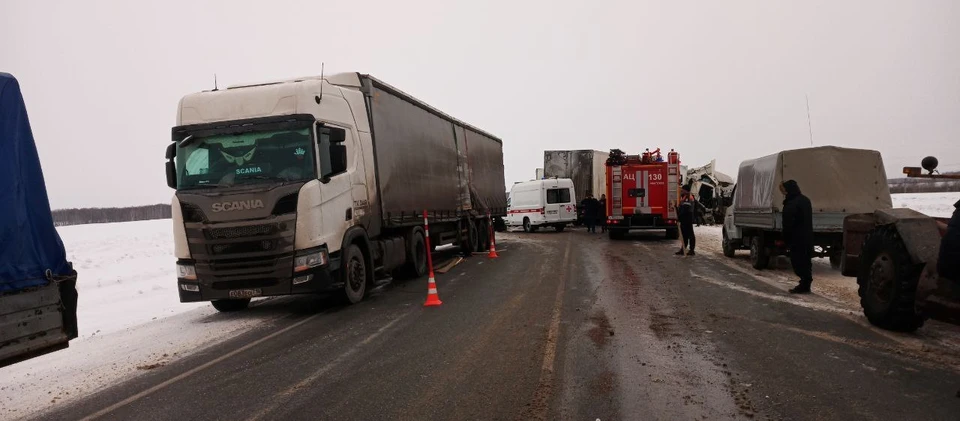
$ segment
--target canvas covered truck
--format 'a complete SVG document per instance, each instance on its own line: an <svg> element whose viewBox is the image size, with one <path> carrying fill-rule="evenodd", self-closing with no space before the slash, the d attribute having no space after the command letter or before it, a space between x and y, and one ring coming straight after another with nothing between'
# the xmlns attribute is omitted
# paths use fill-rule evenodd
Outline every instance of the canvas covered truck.
<svg viewBox="0 0 960 421"><path fill-rule="evenodd" d="M770 258L787 253L782 238L782 205L784 198L779 185L788 180L796 180L803 194L812 202L815 257L828 257L834 267L840 267L843 245L843 221L847 215L891 208L892 203L881 155L877 151L826 146L785 151L741 163L734 192L733 205L727 209L722 237L723 254L732 258L737 250L749 249L752 266L757 269L767 268Z"/></svg>
<svg viewBox="0 0 960 421"><path fill-rule="evenodd" d="M54 225L37 150L18 82L12 75L0 72L0 204L0 271L0 367L67 347L70 340L78 336L77 311L76 273L67 259L64 247Z"/></svg>
<svg viewBox="0 0 960 421"><path fill-rule="evenodd" d="M679 237L679 228L677 224L676 205L683 179L681 170L679 154L671 149L665 160L648 152L638 155L627 155L619 150L612 150L606 163L607 192L606 210L608 231L610 239L620 239L632 230L664 230L668 239L675 239Z"/></svg>
<svg viewBox="0 0 960 421"><path fill-rule="evenodd" d="M605 163L610 154L606 152L591 150L554 150L544 152L544 164L542 178L572 179L576 194L575 203L580 204L589 192L597 199L607 191L607 180L605 172ZM576 225L582 222L582 209L578 208Z"/></svg>
<svg viewBox="0 0 960 421"><path fill-rule="evenodd" d="M221 312L244 309L252 297L335 291L352 304L362 300L378 278L389 276L418 277L426 274L426 247L423 212L427 210L432 246L457 243L465 254L488 248L488 214L501 219L507 213L501 139L456 119L371 76L357 73L239 86L187 95L180 101L177 119L167 151L167 184L176 189L172 207L178 288L181 302L210 301Z"/></svg>
<svg viewBox="0 0 960 421"><path fill-rule="evenodd" d="M843 235L844 251L841 269L843 275L856 278L863 313L871 323L882 328L899 331L914 331L922 326L927 317L960 325L960 202L956 202L952 218L934 218L911 209L899 208L894 209L884 208L869 212L848 215L844 220ZM940 175L934 172L938 164L936 158L928 157L922 161L922 167L929 172L924 175L918 167L903 168L909 178L960 179L960 175Z"/></svg>

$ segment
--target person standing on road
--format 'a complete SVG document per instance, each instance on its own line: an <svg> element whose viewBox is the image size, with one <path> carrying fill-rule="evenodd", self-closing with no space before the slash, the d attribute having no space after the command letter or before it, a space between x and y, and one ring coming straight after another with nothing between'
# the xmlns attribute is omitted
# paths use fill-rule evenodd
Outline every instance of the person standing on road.
<svg viewBox="0 0 960 421"><path fill-rule="evenodd" d="M803 195L797 182L793 180L789 180L780 185L781 192L785 195L782 214L783 226L783 238L788 248L792 266L795 273L799 278L799 284L788 292L799 294L811 292L812 276L812 260L814 240L812 217L812 205L809 199Z"/></svg>
<svg viewBox="0 0 960 421"><path fill-rule="evenodd" d="M596 220L599 215L598 211L599 207L599 201L592 196L592 192L587 191L585 199L581 202L581 206L584 210L583 219L587 226L588 233L596 233Z"/></svg>
<svg viewBox="0 0 960 421"><path fill-rule="evenodd" d="M696 239L693 225L696 217L695 212L695 201L690 193L689 185L682 188L680 200L677 207L677 218L680 228L683 244L681 250L676 253L678 255L684 255L684 250L689 248L687 255L691 256L695 255Z"/></svg>
<svg viewBox="0 0 960 421"><path fill-rule="evenodd" d="M598 224L600 225L602 234L606 232L607 225L606 220L607 216L606 211L606 198L605 194L602 194L598 202L599 208L598 214L599 214L598 220Z"/></svg>

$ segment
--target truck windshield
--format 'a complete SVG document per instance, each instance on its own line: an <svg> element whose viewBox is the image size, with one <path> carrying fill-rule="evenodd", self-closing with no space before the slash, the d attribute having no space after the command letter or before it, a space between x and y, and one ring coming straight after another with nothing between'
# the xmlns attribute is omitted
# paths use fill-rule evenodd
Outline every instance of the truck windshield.
<svg viewBox="0 0 960 421"><path fill-rule="evenodd" d="M176 160L178 175L178 189L210 187L218 187L267 182L308 180L316 177L314 150L310 128L292 130L260 131L233 134L215 135L193 140L184 147L178 148Z"/></svg>

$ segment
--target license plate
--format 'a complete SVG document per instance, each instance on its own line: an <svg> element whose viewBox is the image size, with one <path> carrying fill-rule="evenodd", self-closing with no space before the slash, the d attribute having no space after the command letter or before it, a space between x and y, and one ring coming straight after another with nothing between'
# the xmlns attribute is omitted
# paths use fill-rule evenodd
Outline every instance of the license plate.
<svg viewBox="0 0 960 421"><path fill-rule="evenodd" d="M233 290L229 291L229 298L249 298L258 296L262 295L262 289L243 289L241 290Z"/></svg>

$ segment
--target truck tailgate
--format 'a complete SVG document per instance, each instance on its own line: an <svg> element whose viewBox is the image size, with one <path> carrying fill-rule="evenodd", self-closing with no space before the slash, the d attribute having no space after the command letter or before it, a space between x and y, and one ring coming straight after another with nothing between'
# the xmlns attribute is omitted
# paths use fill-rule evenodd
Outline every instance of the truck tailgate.
<svg viewBox="0 0 960 421"><path fill-rule="evenodd" d="M0 368L23 360L67 347L69 337L64 328L63 314L61 310L61 296L58 285L51 281L48 285L27 291L14 294L0 295Z"/></svg>

